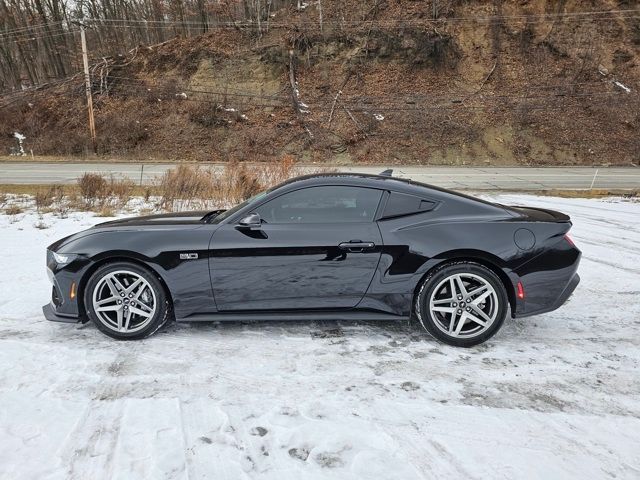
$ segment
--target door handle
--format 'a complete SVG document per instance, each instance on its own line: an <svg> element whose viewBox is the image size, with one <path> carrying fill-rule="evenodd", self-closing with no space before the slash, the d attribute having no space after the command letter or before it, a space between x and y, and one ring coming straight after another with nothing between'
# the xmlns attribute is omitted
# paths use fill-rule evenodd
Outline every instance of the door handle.
<svg viewBox="0 0 640 480"><path fill-rule="evenodd" d="M357 240L357 241L352 240L348 242L342 242L337 246L341 249L346 250L353 252L361 252L365 250L372 249L376 246L374 242L365 242Z"/></svg>

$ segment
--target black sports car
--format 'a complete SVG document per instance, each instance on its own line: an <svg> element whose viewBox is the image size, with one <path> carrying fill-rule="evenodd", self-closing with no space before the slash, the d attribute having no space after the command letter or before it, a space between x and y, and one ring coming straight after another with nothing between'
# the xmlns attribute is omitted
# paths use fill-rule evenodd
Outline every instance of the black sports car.
<svg viewBox="0 0 640 480"><path fill-rule="evenodd" d="M154 333L173 317L177 321L272 320L406 320L414 316L427 331L441 341L458 346L471 346L489 339L501 326L510 310L512 317L523 317L554 310L565 302L579 282L577 270L581 254L567 234L571 226L569 217L556 211L499 205L432 186L384 175L344 174L324 174L298 177L260 194L228 210L155 215L107 222L60 240L48 247L47 268L53 284L51 303L43 307L46 319L67 322L93 322L103 333L118 339L139 339Z"/></svg>

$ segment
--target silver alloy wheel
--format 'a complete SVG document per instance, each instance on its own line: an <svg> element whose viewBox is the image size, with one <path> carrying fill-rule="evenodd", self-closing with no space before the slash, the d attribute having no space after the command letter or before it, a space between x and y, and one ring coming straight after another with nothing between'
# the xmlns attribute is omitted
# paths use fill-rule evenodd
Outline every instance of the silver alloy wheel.
<svg viewBox="0 0 640 480"><path fill-rule="evenodd" d="M92 299L94 312L102 324L114 331L122 333L133 333L142 329L150 323L156 311L156 296L152 287L140 274L126 270L118 270L107 274L99 280L94 289Z"/></svg>
<svg viewBox="0 0 640 480"><path fill-rule="evenodd" d="M488 281L478 275L470 273L452 274L440 282L434 289L429 300L429 310L436 326L448 336L462 338L471 338L479 335L488 329L496 319L499 309L499 300L495 290Z"/></svg>

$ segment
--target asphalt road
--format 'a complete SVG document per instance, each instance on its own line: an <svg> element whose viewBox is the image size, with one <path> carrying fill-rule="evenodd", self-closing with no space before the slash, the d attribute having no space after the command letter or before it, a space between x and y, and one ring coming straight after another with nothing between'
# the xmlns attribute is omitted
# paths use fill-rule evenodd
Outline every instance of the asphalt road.
<svg viewBox="0 0 640 480"><path fill-rule="evenodd" d="M640 168L630 167L591 168L587 167L454 167L395 166L394 175L436 185L447 188L476 190L508 190L512 191L558 189L640 189ZM44 184L57 183L66 184L73 183L85 172L95 172L130 178L137 183L150 184L167 169L176 166L174 164L96 163L0 163L0 184ZM349 166L336 169L347 172L379 173L387 167L381 166ZM211 168L221 169L223 165L212 165ZM301 166L301 173L306 168Z"/></svg>

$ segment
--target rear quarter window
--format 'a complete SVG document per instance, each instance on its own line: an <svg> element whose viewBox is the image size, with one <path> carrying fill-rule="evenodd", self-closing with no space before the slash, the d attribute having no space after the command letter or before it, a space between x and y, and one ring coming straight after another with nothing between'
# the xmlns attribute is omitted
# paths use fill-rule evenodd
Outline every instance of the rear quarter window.
<svg viewBox="0 0 640 480"><path fill-rule="evenodd" d="M433 210L437 203L434 201L409 194L394 192L390 192L390 195L386 203L381 219L392 218L421 213Z"/></svg>

